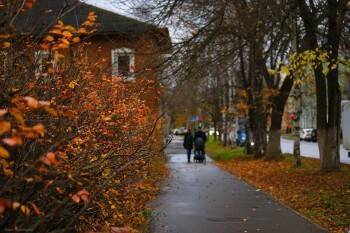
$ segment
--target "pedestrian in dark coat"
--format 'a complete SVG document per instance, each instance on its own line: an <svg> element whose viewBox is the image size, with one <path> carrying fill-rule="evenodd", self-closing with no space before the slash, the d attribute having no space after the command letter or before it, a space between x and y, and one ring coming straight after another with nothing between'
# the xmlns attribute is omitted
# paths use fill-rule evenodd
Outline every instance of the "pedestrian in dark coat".
<svg viewBox="0 0 350 233"><path fill-rule="evenodd" d="M198 138L202 138L203 145L200 146L203 148L195 148L198 149L202 150L203 154L205 154L205 142L207 141L207 137L205 133L205 132L202 131L201 127L198 127L198 129L195 134L194 138L194 142L196 143L196 139Z"/></svg>
<svg viewBox="0 0 350 233"><path fill-rule="evenodd" d="M191 130L192 129L188 129L186 135L185 133L184 141L183 145L187 152L187 155L188 163L190 163L191 157L191 152L193 148L193 136Z"/></svg>

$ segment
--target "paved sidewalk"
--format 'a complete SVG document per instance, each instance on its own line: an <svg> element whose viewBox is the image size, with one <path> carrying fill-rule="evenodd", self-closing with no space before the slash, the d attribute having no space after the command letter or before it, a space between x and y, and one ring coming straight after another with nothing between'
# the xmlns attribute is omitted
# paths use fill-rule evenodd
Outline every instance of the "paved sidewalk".
<svg viewBox="0 0 350 233"><path fill-rule="evenodd" d="M327 232L298 215L291 210L276 202L269 197L258 190L235 177L217 168L209 159L206 165L202 164L187 164L187 159L182 148L181 138L175 138L174 142L168 148L167 153L172 174L170 178L164 184L160 197L151 204L154 209L151 226L151 232L156 233L163 233L167 232L178 233L246 233L255 232L278 233L318 233Z"/></svg>

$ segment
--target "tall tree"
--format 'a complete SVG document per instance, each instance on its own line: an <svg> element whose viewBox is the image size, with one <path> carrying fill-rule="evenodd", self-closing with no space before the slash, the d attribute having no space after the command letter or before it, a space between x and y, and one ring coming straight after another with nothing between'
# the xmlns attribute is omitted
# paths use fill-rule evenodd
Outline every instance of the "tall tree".
<svg viewBox="0 0 350 233"><path fill-rule="evenodd" d="M340 166L339 144L340 130L341 94L339 84L338 66L339 48L341 40L341 35L343 30L345 15L348 10L348 0L334 0L314 1L299 0L297 1L305 32L305 47L309 50L317 51L318 50L326 50L329 56L328 61L329 72L324 75L323 68L323 64L318 64L314 69L316 82L317 110L317 117L318 139L321 161L321 171L327 171L338 170Z"/></svg>

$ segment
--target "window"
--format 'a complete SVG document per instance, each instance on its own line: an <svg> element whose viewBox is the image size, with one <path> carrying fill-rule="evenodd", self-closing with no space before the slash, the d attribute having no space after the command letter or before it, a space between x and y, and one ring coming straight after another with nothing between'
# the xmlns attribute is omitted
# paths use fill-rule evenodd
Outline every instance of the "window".
<svg viewBox="0 0 350 233"><path fill-rule="evenodd" d="M121 49L116 49L112 50L112 76L119 76L130 79L134 78L134 71L135 61L134 50L126 48L119 48Z"/></svg>
<svg viewBox="0 0 350 233"><path fill-rule="evenodd" d="M35 52L35 69L36 73L41 73L46 72L47 68L49 67L50 59L50 53L48 51L44 51L40 50Z"/></svg>

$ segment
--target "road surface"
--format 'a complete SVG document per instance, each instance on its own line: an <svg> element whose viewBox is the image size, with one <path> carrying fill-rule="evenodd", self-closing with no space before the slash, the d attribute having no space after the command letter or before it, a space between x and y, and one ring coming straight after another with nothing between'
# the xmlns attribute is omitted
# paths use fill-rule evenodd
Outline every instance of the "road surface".
<svg viewBox="0 0 350 233"><path fill-rule="evenodd" d="M154 210L152 215L152 219L150 232L157 233L248 233L256 232L275 233L324 233L326 231L308 221L291 210L275 201L270 197L253 187L226 172L221 170L209 161L205 164L187 164L187 159L182 146L182 141L177 137L167 150L168 163L171 170L171 175L164 184L159 198L151 204Z"/></svg>
<svg viewBox="0 0 350 233"><path fill-rule="evenodd" d="M301 141L301 155L305 157L317 158L320 159L318 145L316 142L311 142ZM281 138L281 149L283 153L293 153L293 140L285 139ZM340 161L343 163L350 164L350 158L348 157L348 153L343 147L343 145L341 145L340 154Z"/></svg>

